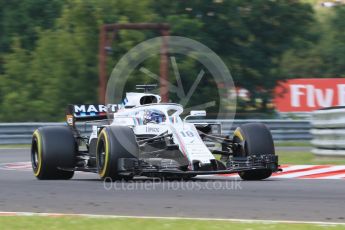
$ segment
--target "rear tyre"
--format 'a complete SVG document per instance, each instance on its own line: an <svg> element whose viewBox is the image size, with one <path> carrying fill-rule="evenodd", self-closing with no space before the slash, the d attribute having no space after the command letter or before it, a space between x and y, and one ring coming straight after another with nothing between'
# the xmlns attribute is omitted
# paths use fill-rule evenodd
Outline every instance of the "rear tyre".
<svg viewBox="0 0 345 230"><path fill-rule="evenodd" d="M137 158L138 156L139 149L134 132L131 128L124 126L108 126L103 128L99 135L97 143L96 152L96 163L98 171L100 178L106 181L123 179L128 180L132 179L134 175L121 175L119 171L118 164L120 158Z"/></svg>
<svg viewBox="0 0 345 230"><path fill-rule="evenodd" d="M51 126L53 127L42 127L37 129L33 134L31 150L31 158L32 166L35 177L41 180L67 180L72 178L74 174L74 171L66 171L61 168L74 168L74 156L77 148L76 144L75 139L72 132L69 127L57 127Z"/></svg>
<svg viewBox="0 0 345 230"><path fill-rule="evenodd" d="M264 124L258 123L250 123L241 126L235 130L233 139L234 143L241 143L242 148L235 150L235 156L246 157L252 155L275 154L274 144L272 136L268 128ZM272 175L272 170L268 169L258 169L256 170L251 170L247 171L239 172L239 176L244 180L262 180L267 178Z"/></svg>

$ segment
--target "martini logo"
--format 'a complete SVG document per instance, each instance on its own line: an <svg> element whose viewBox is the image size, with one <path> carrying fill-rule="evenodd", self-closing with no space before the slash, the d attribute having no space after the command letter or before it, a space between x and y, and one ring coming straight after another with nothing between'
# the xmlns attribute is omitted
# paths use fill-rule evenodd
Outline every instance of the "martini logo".
<svg viewBox="0 0 345 230"><path fill-rule="evenodd" d="M84 112L84 113L86 112L90 113L91 112L107 112L107 107L104 105L75 105L74 107L74 111L77 113Z"/></svg>
<svg viewBox="0 0 345 230"><path fill-rule="evenodd" d="M74 113L78 114L79 113L103 113L112 112L116 112L118 105L112 104L108 105L108 106L100 104L101 105L86 104L88 105L74 105Z"/></svg>

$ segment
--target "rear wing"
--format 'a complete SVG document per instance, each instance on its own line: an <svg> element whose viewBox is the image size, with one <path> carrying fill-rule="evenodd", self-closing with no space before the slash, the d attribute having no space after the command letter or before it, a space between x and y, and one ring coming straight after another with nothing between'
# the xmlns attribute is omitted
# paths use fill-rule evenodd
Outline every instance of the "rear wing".
<svg viewBox="0 0 345 230"><path fill-rule="evenodd" d="M73 105L71 104L67 106L66 113L66 121L70 126L74 126L76 121L87 121L98 120L107 119L107 114L108 112L113 113L117 112L118 108L118 105L114 104L106 105L108 106L101 104L75 104Z"/></svg>

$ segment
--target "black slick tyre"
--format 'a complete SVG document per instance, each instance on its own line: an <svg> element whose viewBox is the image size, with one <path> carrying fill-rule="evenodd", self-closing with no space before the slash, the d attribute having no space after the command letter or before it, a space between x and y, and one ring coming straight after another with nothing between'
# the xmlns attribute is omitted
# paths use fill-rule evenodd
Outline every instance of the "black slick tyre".
<svg viewBox="0 0 345 230"><path fill-rule="evenodd" d="M130 127L124 126L106 126L100 131L98 138L96 150L96 162L98 173L101 179L108 181L113 180L117 180L124 179L128 180L133 178L133 175L121 175L119 171L118 164L120 158L137 158L138 156L139 149L134 132Z"/></svg>
<svg viewBox="0 0 345 230"><path fill-rule="evenodd" d="M264 124L260 123L251 123L242 125L235 130L233 139L234 143L241 143L242 148L236 150L235 155L245 157L252 155L273 154L274 156L275 151L273 139L271 134L268 128ZM272 175L272 170L268 169L258 169L252 170L239 172L239 176L244 180L262 180L267 178Z"/></svg>
<svg viewBox="0 0 345 230"><path fill-rule="evenodd" d="M67 180L72 178L74 174L73 170L68 171L63 169L74 169L74 158L77 146L72 132L69 127L65 126L52 126L50 127L43 127L39 128L33 133L31 151L31 161L33 170L35 177L41 180Z"/></svg>

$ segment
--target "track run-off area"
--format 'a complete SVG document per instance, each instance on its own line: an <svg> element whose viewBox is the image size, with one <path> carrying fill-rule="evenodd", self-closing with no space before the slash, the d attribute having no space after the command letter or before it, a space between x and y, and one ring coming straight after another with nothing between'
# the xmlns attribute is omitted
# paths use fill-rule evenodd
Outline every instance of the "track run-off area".
<svg viewBox="0 0 345 230"><path fill-rule="evenodd" d="M268 220L330 222L345 223L345 166L315 165L283 165L283 172L275 174L269 179L261 181L241 181L236 174L217 176L200 176L190 181L164 181L157 179L138 178L132 181L122 181L111 183L106 183L98 179L98 175L90 173L76 173L72 180L40 181L35 178L31 170L29 149L23 148L16 149L0 149L0 212L60 213L71 214L83 213L97 215L140 216L229 219Z"/></svg>

